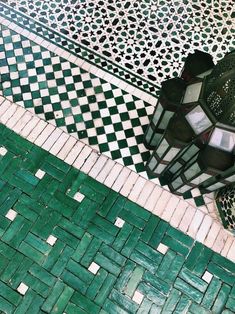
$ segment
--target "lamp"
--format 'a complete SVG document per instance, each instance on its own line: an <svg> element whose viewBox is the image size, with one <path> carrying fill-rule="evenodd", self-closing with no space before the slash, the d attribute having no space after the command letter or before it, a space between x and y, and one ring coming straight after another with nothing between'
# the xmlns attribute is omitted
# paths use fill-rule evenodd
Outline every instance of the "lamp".
<svg viewBox="0 0 235 314"><path fill-rule="evenodd" d="M171 191L177 194L183 194L193 188L198 187L202 193L211 192L232 182L235 178L234 150L235 146L235 53L234 51L226 55L212 70L213 63L206 53L205 61L198 62L201 66L200 70L195 68L195 64L189 67L189 61L195 60L195 56L186 59L186 63L182 75L185 81L184 90L181 100L181 104L177 103L177 110L170 119L168 125L158 141L154 150L146 166L147 172L151 177L158 177L162 185L167 184ZM152 139L154 136L154 129L152 129ZM204 73L200 73L203 69Z"/></svg>
<svg viewBox="0 0 235 314"><path fill-rule="evenodd" d="M182 79L178 78L175 78L164 81L162 84L160 95L156 107L149 125L146 131L144 138L144 145L149 149L154 149L158 143L164 132L167 126L170 119L178 109L181 103L182 97L184 93L185 89L185 83Z"/></svg>

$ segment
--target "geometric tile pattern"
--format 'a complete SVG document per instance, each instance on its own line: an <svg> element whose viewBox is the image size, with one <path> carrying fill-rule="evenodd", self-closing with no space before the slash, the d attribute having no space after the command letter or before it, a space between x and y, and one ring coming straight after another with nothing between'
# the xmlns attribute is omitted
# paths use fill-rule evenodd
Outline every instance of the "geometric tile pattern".
<svg viewBox="0 0 235 314"><path fill-rule="evenodd" d="M149 117L153 111L153 106L98 77L84 70L20 35L4 26L0 26L0 49L2 58L0 64L1 87L3 96L24 107L32 109L37 115L87 143L113 159L138 172L144 172L144 162L149 158L149 153L143 144L143 134L149 122Z"/></svg>
<svg viewBox="0 0 235 314"><path fill-rule="evenodd" d="M96 53L95 51L92 51L85 46L76 41L72 40L65 36L61 33L57 33L54 28L49 28L43 23L38 22L24 14L21 13L2 3L1 2L0 9L0 15L4 18L8 18L18 24L22 28L40 36L55 45L64 49L68 52L73 56L77 56L90 63L111 74L116 77L121 78L131 85L143 91L153 95L154 97L158 94L159 90L158 86L151 80L147 80L142 76L138 75L131 71L126 68L121 67L120 63L115 63L109 58Z"/></svg>
<svg viewBox="0 0 235 314"><path fill-rule="evenodd" d="M220 217L224 228L228 229L234 233L235 235L235 220L234 199L234 184L231 184L218 191L215 198Z"/></svg>
<svg viewBox="0 0 235 314"><path fill-rule="evenodd" d="M120 195L26 140L22 138L0 124L0 147L7 148L7 153L0 157L0 237L0 311L4 313L116 313L234 313L235 303L235 264L173 228L166 222ZM4 216L11 209L18 213L13 221ZM34 175L39 169L46 174L40 179ZM75 200L74 195L78 192L85 197L80 201ZM118 227L115 223L117 217L126 222ZM156 249L164 246L169 249L161 253Z"/></svg>
<svg viewBox="0 0 235 314"><path fill-rule="evenodd" d="M4 0L2 1L59 31L127 68L159 84L164 79L178 75L183 65L183 60L188 53L198 49L208 52L213 55L215 59L222 58L227 51L234 49L235 42L234 37L235 32L234 23L234 0L223 1L197 0L191 1L187 0L183 1L163 0L156 2L155 0L141 1L134 0L130 1L115 0L91 1L59 0L44 1L24 0Z"/></svg>

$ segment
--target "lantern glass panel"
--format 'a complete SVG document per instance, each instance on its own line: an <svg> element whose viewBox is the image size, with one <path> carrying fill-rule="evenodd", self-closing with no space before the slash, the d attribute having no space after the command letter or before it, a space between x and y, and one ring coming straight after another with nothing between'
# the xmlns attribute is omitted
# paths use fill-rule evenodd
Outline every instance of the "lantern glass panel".
<svg viewBox="0 0 235 314"><path fill-rule="evenodd" d="M235 181L235 174L231 176L227 178L226 177L226 181L233 182Z"/></svg>
<svg viewBox="0 0 235 314"><path fill-rule="evenodd" d="M197 77L202 78L203 78L209 75L212 71L212 69L209 70L198 75L197 76Z"/></svg>
<svg viewBox="0 0 235 314"><path fill-rule="evenodd" d="M164 112L163 118L160 123L159 128L161 129L165 129L167 126L170 119L173 115L174 113L169 111L165 111L165 114Z"/></svg>
<svg viewBox="0 0 235 314"><path fill-rule="evenodd" d="M157 165L157 161L156 158L152 157L148 165L149 169L153 171L153 170L156 166Z"/></svg>
<svg viewBox="0 0 235 314"><path fill-rule="evenodd" d="M201 170L198 164L196 163L195 163L189 167L184 173L185 176L187 180L189 180L193 177L200 172L201 172Z"/></svg>
<svg viewBox="0 0 235 314"><path fill-rule="evenodd" d="M155 133L152 139L150 144L152 145L150 146L157 146L159 142L162 137L162 134Z"/></svg>
<svg viewBox="0 0 235 314"><path fill-rule="evenodd" d="M164 161L168 161L169 162L179 153L180 149L176 148L171 148L168 152L164 157Z"/></svg>
<svg viewBox="0 0 235 314"><path fill-rule="evenodd" d="M215 128L210 139L209 144L211 146L230 152L232 152L234 148L235 144L235 134L231 132L219 128Z"/></svg>
<svg viewBox="0 0 235 314"><path fill-rule="evenodd" d="M205 113L199 105L197 106L185 116L186 119L196 134L200 134L201 133L212 125L211 121L209 119Z"/></svg>
<svg viewBox="0 0 235 314"><path fill-rule="evenodd" d="M183 185L183 182L181 178L179 177L177 178L175 178L177 179L172 182L172 186L175 190L176 189L180 186Z"/></svg>
<svg viewBox="0 0 235 314"><path fill-rule="evenodd" d="M150 125L149 127L146 134L145 133L145 138L147 142L149 142L153 134L153 131Z"/></svg>
<svg viewBox="0 0 235 314"><path fill-rule="evenodd" d="M156 111L154 113L152 120L153 124L156 125L159 120L160 117L163 110L163 108L161 104L159 102L157 105Z"/></svg>
<svg viewBox="0 0 235 314"><path fill-rule="evenodd" d="M178 188L177 192L182 193L184 193L189 190L193 188L192 187L187 185L182 186L179 190Z"/></svg>
<svg viewBox="0 0 235 314"><path fill-rule="evenodd" d="M197 102L199 98L200 92L201 92L202 82L198 82L198 83L191 84L187 86L183 100L183 104L188 103Z"/></svg>
<svg viewBox="0 0 235 314"><path fill-rule="evenodd" d="M198 185L210 178L212 177L212 176L205 173L202 174L196 178L191 181L192 184Z"/></svg>
<svg viewBox="0 0 235 314"><path fill-rule="evenodd" d="M169 168L169 171L174 174L182 167L182 164L178 162L175 162L174 165Z"/></svg>
<svg viewBox="0 0 235 314"><path fill-rule="evenodd" d="M197 146L193 145L182 155L182 157L181 158L185 161L187 161L193 157L191 156L194 156L199 150L199 148Z"/></svg>
<svg viewBox="0 0 235 314"><path fill-rule="evenodd" d="M160 163L154 171L154 173L161 174L164 169L165 169L167 165L161 164Z"/></svg>
<svg viewBox="0 0 235 314"><path fill-rule="evenodd" d="M164 154L167 149L168 149L169 145L165 139L163 139L163 140L159 145L158 150L157 148L156 152L160 158L163 154Z"/></svg>
<svg viewBox="0 0 235 314"><path fill-rule="evenodd" d="M225 184L220 182L216 182L218 183L212 185L208 187L207 186L207 190L212 191L216 190L224 186L225 186Z"/></svg>

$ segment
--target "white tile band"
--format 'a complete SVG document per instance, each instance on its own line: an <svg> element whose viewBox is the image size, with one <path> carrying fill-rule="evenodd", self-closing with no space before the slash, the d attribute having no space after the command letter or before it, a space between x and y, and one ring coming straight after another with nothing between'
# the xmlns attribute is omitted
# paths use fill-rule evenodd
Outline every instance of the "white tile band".
<svg viewBox="0 0 235 314"><path fill-rule="evenodd" d="M0 96L0 122L5 125L10 125L15 132L30 141L50 152L50 153L78 169L82 170L90 176L110 188L138 204L163 219L167 221L174 227L189 235L194 239L204 244L210 248L231 260L235 262L235 238L217 222L196 207L191 205L180 197L173 195L168 191L150 181L140 176L133 171L120 165L106 156L102 155L92 148L57 128L37 117L33 116L30 112L23 108L19 111L20 106L14 104ZM145 189L147 191L151 190L146 198ZM13 120L17 121L14 125Z"/></svg>

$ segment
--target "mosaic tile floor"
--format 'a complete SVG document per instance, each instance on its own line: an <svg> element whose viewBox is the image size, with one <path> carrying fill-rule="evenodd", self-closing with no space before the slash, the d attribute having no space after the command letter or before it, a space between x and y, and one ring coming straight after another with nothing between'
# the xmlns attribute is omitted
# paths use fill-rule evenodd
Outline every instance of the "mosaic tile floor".
<svg viewBox="0 0 235 314"><path fill-rule="evenodd" d="M0 313L155 313L235 313L235 238L223 229L216 219L212 195L201 196L195 189L187 200L180 199L146 178L144 164L150 154L142 144L143 134L157 100L159 88L156 84L180 71L180 65L185 55L196 47L210 52L217 59L234 46L233 2L214 3L213 10L210 4L184 1L183 4L160 1L157 6L152 0L127 2L81 1L12 1L0 1L0 92L5 98L0 97L0 228ZM20 136L3 126L16 131Z"/></svg>
<svg viewBox="0 0 235 314"><path fill-rule="evenodd" d="M234 34L235 30L234 11L234 0L219 1L201 0L168 1L140 0L125 1L117 0L98 0L94 1L84 0L79 1L73 0L47 0L43 1L23 0L1 0L11 6L29 15L91 48L148 79L160 83L163 79L177 74L182 66L182 60L188 53L196 49L207 51L219 59L228 51L234 48Z"/></svg>
<svg viewBox="0 0 235 314"><path fill-rule="evenodd" d="M235 264L178 231L165 222L124 197L19 136L1 124L0 129L0 213L1 217L0 222L0 311L4 313L103 313L196 313L234 313L235 303Z"/></svg>
<svg viewBox="0 0 235 314"><path fill-rule="evenodd" d="M26 108L31 108L40 117L65 130L76 137L93 146L102 153L140 173L145 174L144 165L150 154L143 144L143 134L149 122L149 117L155 108L150 103L140 98L137 92L130 93L95 74L94 74L63 58L38 44L24 36L15 31L9 30L8 26L0 26L0 33L1 39L0 43L1 55L0 74L2 95ZM139 95L143 94L139 88ZM153 100L157 102L156 95ZM150 95L146 94L148 99Z"/></svg>

